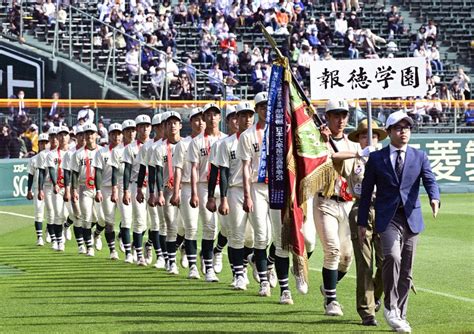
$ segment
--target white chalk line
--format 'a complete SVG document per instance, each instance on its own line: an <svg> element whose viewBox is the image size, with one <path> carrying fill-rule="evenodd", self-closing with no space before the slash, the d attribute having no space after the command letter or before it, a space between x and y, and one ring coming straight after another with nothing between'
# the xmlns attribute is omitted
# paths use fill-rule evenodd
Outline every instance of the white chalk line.
<svg viewBox="0 0 474 334"><path fill-rule="evenodd" d="M432 294L449 298L465 302L473 303L474 299L469 298L455 295L425 288L420 287L416 286L416 290ZM0 211L0 214L3 214L10 215L24 218L33 219L35 218L32 216L16 213L3 211ZM321 272L321 269L318 269L310 267L309 270L314 271ZM348 274L345 276L353 279L357 279L354 275Z"/></svg>

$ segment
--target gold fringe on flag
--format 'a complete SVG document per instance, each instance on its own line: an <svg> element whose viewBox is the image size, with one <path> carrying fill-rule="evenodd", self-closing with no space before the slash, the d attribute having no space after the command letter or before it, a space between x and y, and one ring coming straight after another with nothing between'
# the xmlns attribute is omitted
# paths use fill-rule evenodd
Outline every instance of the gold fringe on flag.
<svg viewBox="0 0 474 334"><path fill-rule="evenodd" d="M317 167L312 173L304 178L301 182L299 191L300 193L302 203L306 203L308 199L314 197L318 192L322 192L323 196L327 197L331 197L334 193L334 183L336 180L338 175L333 165L332 159L328 158L326 162Z"/></svg>

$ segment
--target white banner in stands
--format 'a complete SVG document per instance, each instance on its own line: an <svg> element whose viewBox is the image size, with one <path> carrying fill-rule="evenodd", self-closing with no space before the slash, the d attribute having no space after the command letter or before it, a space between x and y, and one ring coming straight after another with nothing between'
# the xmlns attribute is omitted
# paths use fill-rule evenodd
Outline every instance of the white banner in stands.
<svg viewBox="0 0 474 334"><path fill-rule="evenodd" d="M315 61L310 64L310 71L311 99L315 100L324 99L360 99L365 98L370 99L392 97L425 96L427 91L426 74L426 65L424 57L411 58L395 58L373 59L321 61Z"/></svg>

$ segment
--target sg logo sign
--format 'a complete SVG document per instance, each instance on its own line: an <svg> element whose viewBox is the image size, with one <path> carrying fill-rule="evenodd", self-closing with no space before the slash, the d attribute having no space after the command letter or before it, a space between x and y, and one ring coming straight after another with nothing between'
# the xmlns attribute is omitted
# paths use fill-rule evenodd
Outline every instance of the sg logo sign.
<svg viewBox="0 0 474 334"><path fill-rule="evenodd" d="M13 180L13 197L17 198L18 197L26 197L27 193L27 187L28 177L27 173L25 176L25 173L28 169L26 164L15 164L11 167L13 167L13 174L24 174L22 175L14 175Z"/></svg>

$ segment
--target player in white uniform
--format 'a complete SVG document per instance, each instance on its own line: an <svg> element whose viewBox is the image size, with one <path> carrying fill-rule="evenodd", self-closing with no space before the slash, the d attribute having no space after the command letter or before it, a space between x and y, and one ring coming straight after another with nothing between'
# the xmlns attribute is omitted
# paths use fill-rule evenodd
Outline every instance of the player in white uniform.
<svg viewBox="0 0 474 334"><path fill-rule="evenodd" d="M124 171L123 185L124 189L123 204L132 206L133 218L131 226L128 225L124 226L124 221L121 225L127 228L133 227L133 245L137 255L137 264L140 266L146 266L147 264L143 255L143 233L147 228L147 204L145 200L141 202L137 200L138 176L141 162L146 151L142 149L142 154L139 155L141 147L145 145L150 145L153 143L149 138L151 127L151 118L147 115L138 115L135 120L137 132L137 139L125 147L123 155ZM146 197L147 176L145 175L144 186L141 190Z"/></svg>
<svg viewBox="0 0 474 334"><path fill-rule="evenodd" d="M259 296L271 296L270 285L268 281L266 248L269 242L270 238L268 231L267 220L269 219L272 225L272 231L273 241L275 248L275 262L277 274L280 286L280 304L294 304L288 284L289 261L288 256L288 251L283 250L281 246L281 215L279 210L269 209L268 187L265 177L259 178L261 147L264 136L264 129L266 117L268 94L263 92L256 95L255 100L255 110L258 115L258 122L247 130L241 134L237 150L237 156L242 160L244 189L244 198L243 209L250 214L250 221L254 230L254 259L260 282Z"/></svg>
<svg viewBox="0 0 474 334"><path fill-rule="evenodd" d="M125 120L122 124L122 137L123 142L114 148L111 153L110 165L112 166L112 175L111 180L112 188L111 201L117 205L120 212L121 220L119 238L121 250L125 252L125 262L129 263L133 263L133 259L131 250L130 229L132 222L132 218L133 214L131 205L124 205L122 200L124 192L123 187L124 164L123 163L123 154L126 147L135 140L136 134L136 125L134 120Z"/></svg>
<svg viewBox="0 0 474 334"><path fill-rule="evenodd" d="M53 188L53 208L55 213L54 226L54 231L57 242L52 244L53 249L60 251L64 251L65 247L65 240L63 240L63 224L65 223L68 216L68 210L63 198L64 194L64 171L62 167L62 161L68 150L69 138L69 130L66 126L62 126L57 130L58 146L56 150L50 150L46 158L46 165L48 169Z"/></svg>
<svg viewBox="0 0 474 334"><path fill-rule="evenodd" d="M48 168L46 164L46 160L47 156L51 150L56 150L59 144L58 142L57 135L58 127L51 127L48 132L49 144L49 148L39 153L38 162L38 194L37 196L38 200L43 201L44 199L47 217L47 235L46 242L51 242L53 246L55 241L55 236L53 224L54 224L54 219L53 196L54 196L52 184L50 177Z"/></svg>
<svg viewBox="0 0 474 334"><path fill-rule="evenodd" d="M191 180L192 192L190 202L191 207L199 207L199 216L203 225L201 249L204 266L203 270L206 276L206 281L211 282L217 282L218 280L213 267L213 243L216 235L217 223L217 213L213 213L206 209L206 204L208 197L208 189L207 184L210 174L209 157L212 145L218 140L227 136L219 130L219 125L221 118L221 113L220 108L216 105L211 103L204 106L203 111L204 119L206 123L206 128L204 132L194 138L188 150L186 159L191 163Z"/></svg>
<svg viewBox="0 0 474 334"><path fill-rule="evenodd" d="M211 170L209 179L208 180L208 199L205 207L211 212L217 212L216 195L215 196L216 187L219 186L219 168L217 162L219 148L222 143L227 137L226 137L219 140L212 145L209 160ZM228 241L229 227L229 223L226 217L219 214L220 231L217 236L217 242L213 252L213 265L215 273L220 273L223 267L222 262L222 252ZM224 111L227 126L228 136L232 135L238 131L238 126L236 108L230 104L225 104ZM230 255L228 252L229 258L229 263L233 272L233 265L230 259Z"/></svg>
<svg viewBox="0 0 474 334"><path fill-rule="evenodd" d="M159 206L155 205L154 201L149 200L147 204L150 225L148 231L148 239L145 245L145 260L147 264L151 264L153 260L153 249L155 250L156 258L155 268L159 269L163 269L167 267L167 256L165 257L163 253L164 248L166 255L167 255L165 244L161 244L161 239L166 240L166 228L161 225L164 225L163 208ZM149 142L151 145L143 146L141 150L146 149L146 152L142 152L143 156L141 160L138 179L138 191L137 195L140 199L140 201L144 201L144 195L141 191L144 184L146 173L151 174L149 170L154 168L154 166L150 166L150 161L154 150L162 143L165 131L165 127L161 117L168 113L155 114L152 119L152 131L154 134L153 140ZM163 233L164 237L160 238L160 230L164 227ZM149 186L154 187L154 184L148 183Z"/></svg>
<svg viewBox="0 0 474 334"><path fill-rule="evenodd" d="M38 191L38 174L39 176L38 163L41 152L45 151L49 145L49 139L47 133L41 133L38 138L38 154L29 159L28 166L28 187L27 200L34 200L34 216L35 220L36 242L37 246L44 246L43 233L43 229L44 209L45 205L44 200L39 200L37 195Z"/></svg>
<svg viewBox="0 0 474 334"><path fill-rule="evenodd" d="M150 202L155 203L163 207L164 215L164 220L166 224L166 248L168 255L169 274L178 275L179 271L176 262L176 254L177 246L176 242L178 231L178 227L181 216L178 207L171 205L170 200L173 192L174 182L174 175L172 165L172 160L176 145L181 139L180 132L182 127L181 120L181 116L176 112L171 111L163 121L165 123L167 138L159 145L154 149L149 162L151 172L149 185L150 189ZM154 192L154 184L156 182L157 188Z"/></svg>
<svg viewBox="0 0 474 334"><path fill-rule="evenodd" d="M197 230L199 215L199 208L193 208L188 200L191 196L191 164L185 158L192 139L204 131L205 127L201 108L195 108L190 112L191 135L185 138L181 139L175 148L173 157L174 179L173 197L169 200L171 204L179 207L183 222L185 231L185 238L184 242L185 250L189 265L189 269L188 278L193 279L199 279L200 277L196 264L197 258Z"/></svg>
<svg viewBox="0 0 474 334"><path fill-rule="evenodd" d="M102 147L96 155L92 163L92 165L95 169L96 192L95 199L96 202L100 203L103 211L105 226L105 237L109 248L111 260L118 260L119 258L115 246L115 212L118 206L111 200L112 190L112 167L110 163L112 150L120 144L122 140L122 126L118 123L112 123L108 129L109 145Z"/></svg>
<svg viewBox="0 0 474 334"><path fill-rule="evenodd" d="M228 224L228 235L229 243L228 248L229 260L232 264L234 275L233 288L237 290L246 290L248 283L244 270L244 261L245 253L244 248L246 241L246 232L248 229L248 214L243 209L243 201L244 197L242 171L242 160L238 159L236 153L239 140L241 133L250 127L254 121L254 111L251 105L247 102L241 102L236 106L237 122L238 127L237 132L222 140L218 152L216 162L220 169L220 181L221 203L219 207L219 212L226 217ZM253 241L253 236L251 233L249 242L248 246L252 247Z"/></svg>
<svg viewBox="0 0 474 334"><path fill-rule="evenodd" d="M98 151L98 147L96 142L97 136L97 127L93 123L88 123L83 126L85 141L85 146L77 150L74 154L71 160L72 181L71 185L72 199L73 203L79 203L80 209L80 217L82 224L83 237L87 249L86 256L95 256L93 245L92 234L92 224L95 220L94 213L97 210L94 202L95 192L95 172L92 163Z"/></svg>
<svg viewBox="0 0 474 334"><path fill-rule="evenodd" d="M338 176L333 184L327 185L334 194L327 199L322 193L316 194L314 198L313 213L317 231L324 254L322 273L323 281L322 291L325 298L325 314L331 316L343 316L342 309L336 298L336 284L346 275L352 260L352 249L351 236L348 216L352 206L352 197L347 190L347 182L342 176ZM323 134L331 138L340 152L358 152L360 145L350 141L344 133L344 129L347 124L349 110L347 102L343 100L329 100L326 105L326 112L327 126L321 130Z"/></svg>

